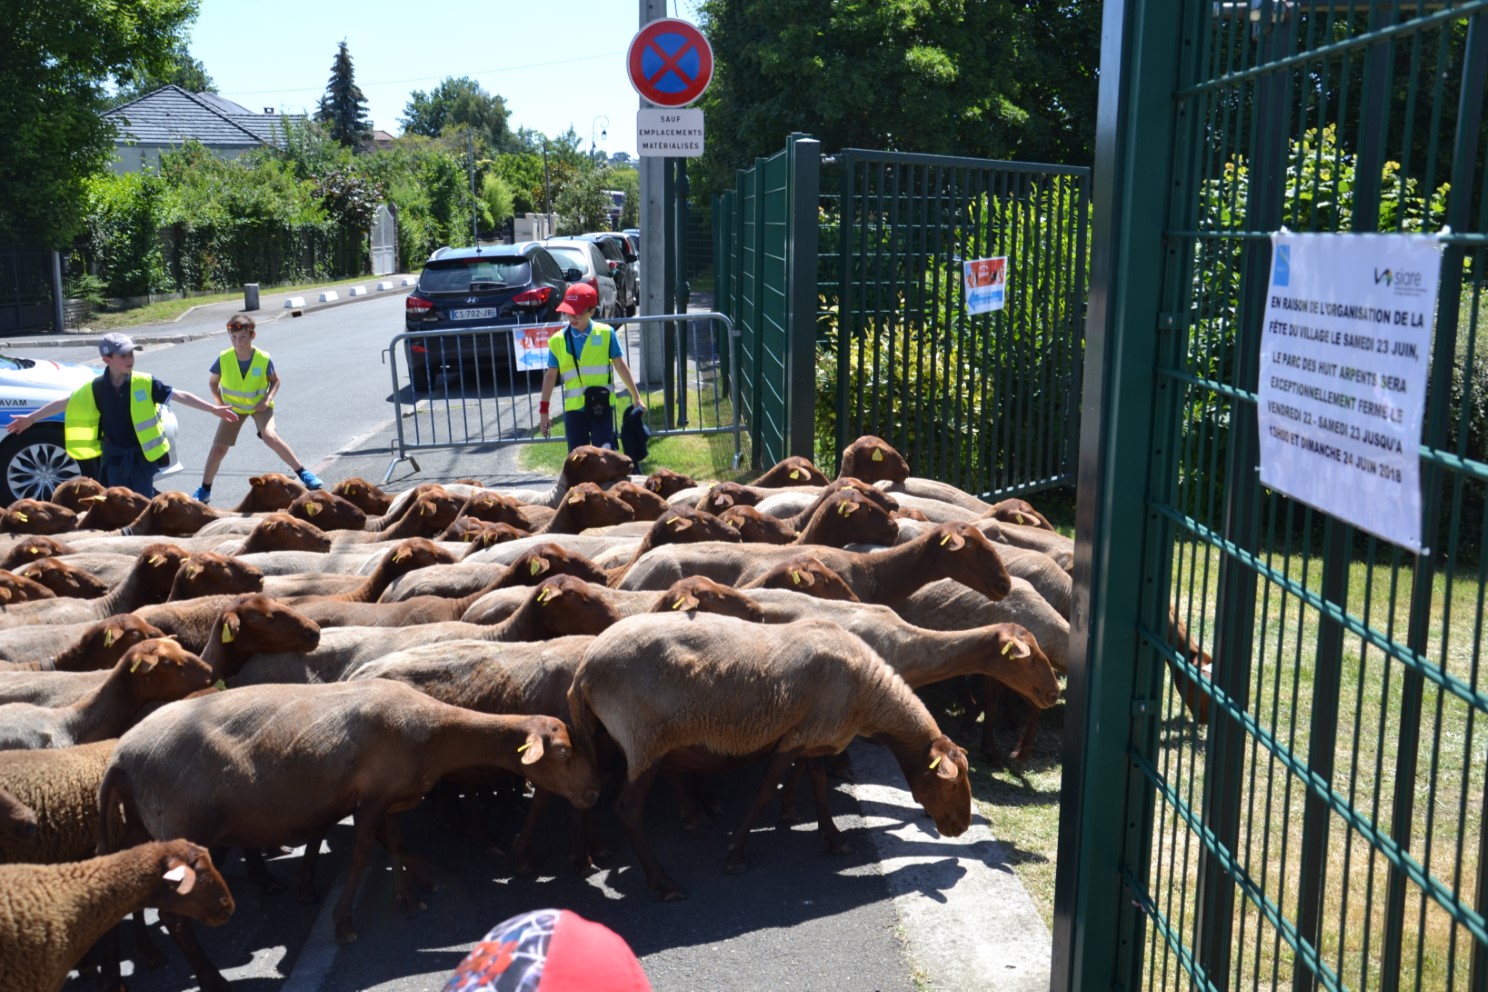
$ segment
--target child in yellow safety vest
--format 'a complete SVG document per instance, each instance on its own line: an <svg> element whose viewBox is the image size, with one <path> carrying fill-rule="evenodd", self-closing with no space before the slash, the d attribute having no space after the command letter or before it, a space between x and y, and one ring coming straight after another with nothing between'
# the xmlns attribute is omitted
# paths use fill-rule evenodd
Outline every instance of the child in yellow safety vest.
<svg viewBox="0 0 1488 992"><path fill-rule="evenodd" d="M612 365L629 391L633 406L644 413L645 408L613 329L592 319L598 305L597 291L587 283L579 282L569 286L557 310L570 316L562 332L550 335L548 363L541 386L539 428L544 437L551 436L550 398L554 387L560 383L566 443L570 451L583 444L617 449L613 416L614 394L610 385L610 369Z"/></svg>
<svg viewBox="0 0 1488 992"><path fill-rule="evenodd" d="M232 347L222 352L209 367L209 388L214 396L244 419L251 417L255 423L258 435L295 473L308 490L323 489L322 481L302 465L296 455L275 429L273 402L281 383L269 354L255 347L256 325L251 317L239 313L228 321L227 326ZM210 502L211 490L217 471L230 448L234 445L242 425L241 419L235 423L223 423L219 425L203 471L203 480L193 497L205 503Z"/></svg>

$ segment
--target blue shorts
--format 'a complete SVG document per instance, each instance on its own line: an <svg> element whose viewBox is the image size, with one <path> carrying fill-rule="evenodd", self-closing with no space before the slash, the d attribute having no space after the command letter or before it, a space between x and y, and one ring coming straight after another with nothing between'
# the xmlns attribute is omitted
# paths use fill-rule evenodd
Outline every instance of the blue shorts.
<svg viewBox="0 0 1488 992"><path fill-rule="evenodd" d="M594 418L584 409L565 411L564 416L565 437L570 451L582 445L590 444L601 447L617 448L614 424L613 407L607 416Z"/></svg>
<svg viewBox="0 0 1488 992"><path fill-rule="evenodd" d="M106 486L123 486L152 499L156 494L153 479L157 471L157 465L147 460L139 445L118 445L106 439L102 443L103 453L99 463L99 481Z"/></svg>

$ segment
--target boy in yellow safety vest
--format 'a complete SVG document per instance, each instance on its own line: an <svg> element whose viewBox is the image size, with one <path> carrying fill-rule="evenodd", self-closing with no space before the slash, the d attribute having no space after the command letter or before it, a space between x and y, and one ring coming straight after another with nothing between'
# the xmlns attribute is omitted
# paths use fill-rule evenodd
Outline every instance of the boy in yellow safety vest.
<svg viewBox="0 0 1488 992"><path fill-rule="evenodd" d="M239 418L227 405L215 405L184 390L175 389L147 374L134 371L136 345L126 334L108 333L98 342L106 371L67 396L48 403L29 414L12 418L5 431L20 434L35 423L64 411L64 439L67 453L82 464L98 458L97 479L106 486L125 486L149 498L155 495L153 478L158 468L165 466L169 444L160 422L159 405L174 399L234 424Z"/></svg>
<svg viewBox="0 0 1488 992"><path fill-rule="evenodd" d="M548 363L541 386L539 427L544 437L551 436L550 395L560 379L566 441L569 451L586 444L613 449L617 448L613 414L614 394L610 384L611 364L628 389L633 405L643 413L645 409L612 327L592 320L599 301L596 290L585 282L578 282L568 287L563 302L555 309L571 316L563 332L550 335Z"/></svg>
<svg viewBox="0 0 1488 992"><path fill-rule="evenodd" d="M227 326L232 347L222 352L209 367L209 387L214 397L231 408L242 418L253 417L258 435L295 473L308 490L323 489L322 481L302 465L296 455L275 429L273 402L281 383L269 354L255 347L256 325L251 317L239 313L228 320ZM193 495L203 503L210 502L212 484L222 461L235 442L242 425L241 420L219 424L203 472L202 484Z"/></svg>

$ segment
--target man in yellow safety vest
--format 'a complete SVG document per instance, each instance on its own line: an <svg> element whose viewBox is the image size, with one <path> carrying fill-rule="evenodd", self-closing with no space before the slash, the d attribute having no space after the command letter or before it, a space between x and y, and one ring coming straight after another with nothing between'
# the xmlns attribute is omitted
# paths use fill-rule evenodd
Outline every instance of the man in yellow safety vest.
<svg viewBox="0 0 1488 992"><path fill-rule="evenodd" d="M106 371L67 396L54 400L27 415L15 417L5 426L8 433L21 433L34 424L64 411L64 438L67 454L82 464L98 458L97 479L106 486L125 486L149 498L155 495L153 476L164 464L169 445L162 428L158 406L173 399L233 423L239 418L228 406L209 402L186 391L173 388L146 373L134 372L136 344L126 334L108 333L100 340L99 349Z"/></svg>
<svg viewBox="0 0 1488 992"><path fill-rule="evenodd" d="M610 374L611 365L628 388L633 405L643 413L645 409L613 328L592 319L598 304L597 290L586 283L578 282L568 287L558 312L572 315L563 332L550 335L548 364L541 387L539 426L544 437L551 436L550 395L561 376L565 436L569 450L587 444L614 449L616 445L613 411L615 403Z"/></svg>

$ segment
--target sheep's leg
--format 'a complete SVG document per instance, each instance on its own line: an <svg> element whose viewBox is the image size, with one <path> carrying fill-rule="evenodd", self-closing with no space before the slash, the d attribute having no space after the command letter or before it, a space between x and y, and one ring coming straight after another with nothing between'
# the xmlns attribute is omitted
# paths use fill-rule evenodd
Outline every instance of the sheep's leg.
<svg viewBox="0 0 1488 992"><path fill-rule="evenodd" d="M125 988L121 975L119 932L122 923L109 929L91 948L87 956L97 968L96 985L97 992L122 992Z"/></svg>
<svg viewBox="0 0 1488 992"><path fill-rule="evenodd" d="M242 853L245 869L251 881L265 894L274 894L282 891L287 887L273 875L266 866L264 852L261 848L243 848Z"/></svg>
<svg viewBox="0 0 1488 992"><path fill-rule="evenodd" d="M513 871L519 875L532 875L533 871L529 857L530 847L540 819L548 805L552 794L546 790L539 788L534 788L529 809L520 832L511 845L510 852L515 862ZM578 844L578 851L583 852L582 844Z"/></svg>
<svg viewBox="0 0 1488 992"><path fill-rule="evenodd" d="M674 901L685 897L685 893L662 869L650 847L644 832L643 813L645 800L658 772L657 765L646 769L633 781L627 780L622 788L615 808L616 814L627 831L650 888L664 901Z"/></svg>
<svg viewBox="0 0 1488 992"><path fill-rule="evenodd" d="M698 830L708 825L712 818L710 814L716 812L717 801L696 788L698 777L668 770L664 774L674 794L678 807L678 813L684 829L690 831Z"/></svg>
<svg viewBox="0 0 1488 992"><path fill-rule="evenodd" d="M158 967L164 965L166 960L165 955L154 941L150 933L150 929L146 923L144 910L140 909L131 914L131 922L136 948L135 960L142 965L150 967Z"/></svg>
<svg viewBox="0 0 1488 992"><path fill-rule="evenodd" d="M350 943L358 939L352 924L352 913L357 887L373 853L382 820L386 817L386 806L367 804L357 811L354 817L350 861L347 878L341 895L333 909L336 937L339 943Z"/></svg>
<svg viewBox="0 0 1488 992"><path fill-rule="evenodd" d="M301 861L297 885L297 900L300 904L307 905L318 901L319 897L315 888L315 877L318 861L327 831L323 831L307 842Z"/></svg>
<svg viewBox="0 0 1488 992"><path fill-rule="evenodd" d="M1014 750L1010 753L1009 758L1014 765L1021 767L1031 754L1035 740L1040 711L1034 707L1030 706L1028 716L1018 742Z"/></svg>
<svg viewBox="0 0 1488 992"><path fill-rule="evenodd" d="M783 823L795 823L799 819L796 807L796 796L800 781L807 770L807 764L803 761L797 761L792 767L789 774L779 789L780 807L778 822Z"/></svg>
<svg viewBox="0 0 1488 992"><path fill-rule="evenodd" d="M983 683L981 752L993 767L1002 767L1006 765L996 744L993 725L995 716L1001 703L1003 692L1002 683L991 676L983 676Z"/></svg>
<svg viewBox="0 0 1488 992"><path fill-rule="evenodd" d="M394 881L394 898L397 905L411 918L418 912L427 909L427 905L415 890L415 883L430 884L429 878L413 857L406 854L402 845L401 828L396 816L389 814L383 818L377 832L378 838L393 859Z"/></svg>
<svg viewBox="0 0 1488 992"><path fill-rule="evenodd" d="M191 966L202 992L231 992L231 985L210 960L198 942L189 918L175 914L161 913L161 920Z"/></svg>
<svg viewBox="0 0 1488 992"><path fill-rule="evenodd" d="M813 800L816 806L819 831L827 845L829 852L833 854L850 854L850 848L843 834L836 826L827 804L826 775L825 762L821 759L814 758L804 761L806 769L810 772ZM803 762L798 761L795 767L800 768Z"/></svg>
<svg viewBox="0 0 1488 992"><path fill-rule="evenodd" d="M752 823L773 799L781 780L800 754L798 748L787 751L774 753L770 758L762 784L746 816L730 838L725 866L725 870L730 873L742 873L746 868L744 849Z"/></svg>

